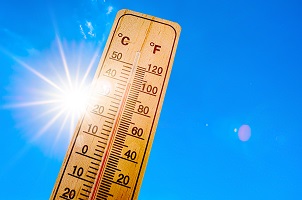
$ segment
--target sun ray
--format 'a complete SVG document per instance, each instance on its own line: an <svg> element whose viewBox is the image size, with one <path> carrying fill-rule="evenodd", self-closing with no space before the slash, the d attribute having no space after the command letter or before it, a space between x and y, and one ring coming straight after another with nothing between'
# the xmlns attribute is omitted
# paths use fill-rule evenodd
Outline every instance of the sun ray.
<svg viewBox="0 0 302 200"><path fill-rule="evenodd" d="M75 115L72 115L71 118L72 118L70 122L69 136L70 140L72 137L73 131L75 127Z"/></svg>
<svg viewBox="0 0 302 200"><path fill-rule="evenodd" d="M56 99L52 99L54 100L48 100L34 101L21 103L11 104L7 104L3 105L3 108L13 108L28 107L42 105L52 104L60 102L62 100Z"/></svg>
<svg viewBox="0 0 302 200"><path fill-rule="evenodd" d="M82 57L80 56L78 56L77 65L76 70L77 68L76 75L75 81L76 79L75 83L78 84L75 86L78 86L79 78L80 78L81 70ZM82 44L80 47L79 54L82 54Z"/></svg>
<svg viewBox="0 0 302 200"><path fill-rule="evenodd" d="M35 141L36 140L43 135L43 133L47 131L56 121L65 111L65 109L62 109L59 113L52 118L46 125L42 127L43 128L39 130L37 134L36 133L32 139L32 141Z"/></svg>
<svg viewBox="0 0 302 200"><path fill-rule="evenodd" d="M54 106L53 108L49 109L47 109L43 112L36 115L35 117L31 118L31 120L36 121L34 120L42 119L42 118L47 116L48 115L52 114L53 113L58 113L56 112L62 109L62 106Z"/></svg>
<svg viewBox="0 0 302 200"><path fill-rule="evenodd" d="M64 92L59 86L52 81L47 78L42 74L31 67L24 62L20 60L15 57L12 58L22 66L24 67L31 72L41 79L55 88L62 92Z"/></svg>
<svg viewBox="0 0 302 200"><path fill-rule="evenodd" d="M87 68L87 70L86 70L84 75L81 81L80 86L81 87L83 86L91 70L94 65L94 62L95 64L97 58L99 54L100 49L98 46L98 48L95 52Z"/></svg>
<svg viewBox="0 0 302 200"><path fill-rule="evenodd" d="M60 126L59 130L56 135L55 138L55 139L52 145L51 150L52 151L54 150L58 142L58 141L62 135L62 133L68 120L70 116L70 113L69 113L67 114L66 114L63 121Z"/></svg>
<svg viewBox="0 0 302 200"><path fill-rule="evenodd" d="M69 86L72 87L72 83L69 70L66 59L63 47L61 41L58 36L56 38L60 54L63 64L64 70L65 70L65 74L69 83Z"/></svg>
<svg viewBox="0 0 302 200"><path fill-rule="evenodd" d="M51 66L54 71L55 76L57 81L60 86L61 89L62 87L62 90L66 90L65 89L70 87L68 82L67 82L65 77L63 76L62 75L61 69L60 71L56 69L59 67L56 67L51 64L48 65Z"/></svg>

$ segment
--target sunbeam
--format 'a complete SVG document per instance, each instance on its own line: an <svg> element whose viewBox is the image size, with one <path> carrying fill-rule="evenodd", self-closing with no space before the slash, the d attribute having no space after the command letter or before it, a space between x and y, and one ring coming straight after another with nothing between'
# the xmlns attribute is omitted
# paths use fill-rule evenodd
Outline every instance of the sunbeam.
<svg viewBox="0 0 302 200"><path fill-rule="evenodd" d="M44 133L49 129L49 127L53 125L64 112L66 110L62 110L54 116L52 117L50 121L48 121L48 123L43 126L38 133L36 133L32 139L32 140L36 140Z"/></svg>
<svg viewBox="0 0 302 200"><path fill-rule="evenodd" d="M34 74L41 79L55 88L62 92L65 92L61 89L63 88L61 88L53 82L47 78L42 74L34 69L24 62L14 57L13 58L14 60L22 66Z"/></svg>
<svg viewBox="0 0 302 200"><path fill-rule="evenodd" d="M62 44L58 36L57 35L56 39L58 46L61 58L62 59L63 65L67 79L70 87L72 87L72 83L69 70L67 63L65 54L63 49Z"/></svg>
<svg viewBox="0 0 302 200"><path fill-rule="evenodd" d="M51 100L47 100L37 101L25 102L14 104L9 104L2 106L5 108L12 108L25 107L36 106L41 105L52 104L60 102L60 100L58 99L55 99Z"/></svg>

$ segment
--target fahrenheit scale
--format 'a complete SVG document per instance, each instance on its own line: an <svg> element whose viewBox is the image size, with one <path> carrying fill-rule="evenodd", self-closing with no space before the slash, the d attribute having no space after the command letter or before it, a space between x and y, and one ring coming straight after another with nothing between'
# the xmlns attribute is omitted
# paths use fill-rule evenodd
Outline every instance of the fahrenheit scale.
<svg viewBox="0 0 302 200"><path fill-rule="evenodd" d="M80 200L119 199L137 199L152 144L171 70L180 32L180 26L176 23L128 10L121 10L117 14L96 73L92 85L91 98L86 110L78 124L61 168L50 199L76 199Z"/></svg>

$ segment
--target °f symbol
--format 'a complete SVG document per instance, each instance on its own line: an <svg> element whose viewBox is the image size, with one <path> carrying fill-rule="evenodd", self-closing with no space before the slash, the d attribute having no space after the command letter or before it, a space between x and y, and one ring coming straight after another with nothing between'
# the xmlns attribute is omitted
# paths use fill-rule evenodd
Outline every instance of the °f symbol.
<svg viewBox="0 0 302 200"><path fill-rule="evenodd" d="M161 46L156 44L153 42L152 43L151 41L150 46L154 47L153 50L153 54L157 53L156 52L156 51L160 51Z"/></svg>

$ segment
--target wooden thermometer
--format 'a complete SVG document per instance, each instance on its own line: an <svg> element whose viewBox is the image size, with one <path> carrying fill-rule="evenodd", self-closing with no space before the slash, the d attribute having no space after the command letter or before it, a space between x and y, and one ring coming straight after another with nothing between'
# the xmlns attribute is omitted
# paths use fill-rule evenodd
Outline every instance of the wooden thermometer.
<svg viewBox="0 0 302 200"><path fill-rule="evenodd" d="M137 199L150 152L170 74L180 32L180 26L176 23L128 10L120 10L116 17L93 81L90 100L85 113L79 121L51 195L50 199L75 199L82 200L87 199L91 200L108 199Z"/></svg>

